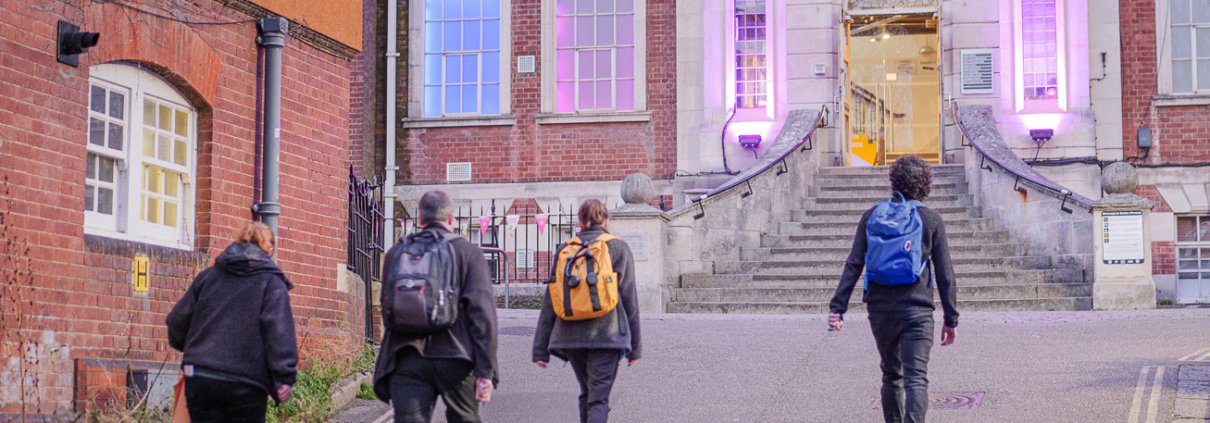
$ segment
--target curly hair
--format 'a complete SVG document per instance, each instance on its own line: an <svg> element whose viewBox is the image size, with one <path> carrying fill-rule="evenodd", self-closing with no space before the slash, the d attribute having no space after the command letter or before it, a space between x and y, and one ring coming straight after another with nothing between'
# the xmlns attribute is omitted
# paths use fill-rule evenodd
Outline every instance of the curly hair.
<svg viewBox="0 0 1210 423"><path fill-rule="evenodd" d="M889 176L893 190L900 192L909 200L923 201L930 194L932 178L930 166L918 156L903 156L891 164L889 171Z"/></svg>

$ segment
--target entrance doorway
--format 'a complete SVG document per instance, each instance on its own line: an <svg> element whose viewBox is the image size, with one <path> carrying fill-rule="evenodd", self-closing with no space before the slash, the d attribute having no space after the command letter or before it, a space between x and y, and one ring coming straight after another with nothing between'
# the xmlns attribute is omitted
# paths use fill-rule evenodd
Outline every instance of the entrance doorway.
<svg viewBox="0 0 1210 423"><path fill-rule="evenodd" d="M1178 258L1177 263L1176 301L1181 304L1210 303L1210 215L1177 216L1177 239L1176 246Z"/></svg>
<svg viewBox="0 0 1210 423"><path fill-rule="evenodd" d="M845 163L852 166L883 166L903 155L917 155L931 163L941 163L941 96L939 28L938 21L934 13L852 16L847 25L847 42L844 51L848 87L844 110L848 145Z"/></svg>

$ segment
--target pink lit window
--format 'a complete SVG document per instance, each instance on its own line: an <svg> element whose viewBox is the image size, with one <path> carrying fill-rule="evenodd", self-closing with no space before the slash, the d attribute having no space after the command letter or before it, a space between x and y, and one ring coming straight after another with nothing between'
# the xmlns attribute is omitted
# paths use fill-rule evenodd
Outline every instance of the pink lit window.
<svg viewBox="0 0 1210 423"><path fill-rule="evenodd" d="M767 61L766 50L767 42L766 5L764 0L735 0L734 18L735 22L735 73L736 107L741 109L746 108L765 108L767 97Z"/></svg>
<svg viewBox="0 0 1210 423"><path fill-rule="evenodd" d="M1054 100L1059 98L1059 74L1058 51L1057 16L1056 0L1021 0L1021 32L1023 95L1026 100Z"/></svg>
<svg viewBox="0 0 1210 423"><path fill-rule="evenodd" d="M556 71L557 112L566 113L585 111L633 111L635 100L635 25L634 0L557 0Z"/></svg>

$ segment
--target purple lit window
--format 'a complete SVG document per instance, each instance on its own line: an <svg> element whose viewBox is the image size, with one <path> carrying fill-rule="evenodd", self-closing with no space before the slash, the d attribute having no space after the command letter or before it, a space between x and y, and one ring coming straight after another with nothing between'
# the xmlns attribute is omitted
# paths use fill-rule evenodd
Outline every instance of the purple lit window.
<svg viewBox="0 0 1210 423"><path fill-rule="evenodd" d="M424 79L423 116L428 117L465 114L495 115L500 113L500 38L500 0L425 0L424 53L423 75Z"/></svg>
<svg viewBox="0 0 1210 423"><path fill-rule="evenodd" d="M585 111L633 111L635 100L635 27L634 0L557 0L556 84L557 112L566 113Z"/></svg>
<svg viewBox="0 0 1210 423"><path fill-rule="evenodd" d="M1199 93L1210 92L1210 5L1204 0L1170 0L1170 13L1172 61L1172 93Z"/></svg>
<svg viewBox="0 0 1210 423"><path fill-rule="evenodd" d="M766 5L764 0L735 0L735 40L735 70L736 108L762 108L766 106L767 92L767 22Z"/></svg>
<svg viewBox="0 0 1210 423"><path fill-rule="evenodd" d="M1022 74L1025 100L1052 100L1058 98L1058 56L1057 11L1056 0L1021 0L1021 29L1023 69Z"/></svg>

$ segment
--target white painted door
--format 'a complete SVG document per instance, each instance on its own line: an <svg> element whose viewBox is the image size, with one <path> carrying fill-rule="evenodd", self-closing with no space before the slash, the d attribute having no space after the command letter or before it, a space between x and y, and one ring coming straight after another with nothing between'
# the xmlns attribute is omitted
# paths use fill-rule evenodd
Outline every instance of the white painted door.
<svg viewBox="0 0 1210 423"><path fill-rule="evenodd" d="M1199 216L1179 216L1177 224L1177 302L1182 304L1205 303L1210 303L1210 214Z"/></svg>

